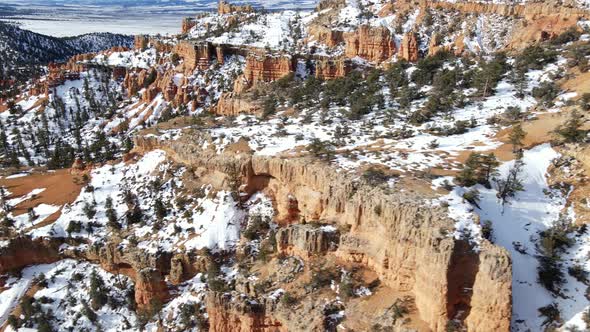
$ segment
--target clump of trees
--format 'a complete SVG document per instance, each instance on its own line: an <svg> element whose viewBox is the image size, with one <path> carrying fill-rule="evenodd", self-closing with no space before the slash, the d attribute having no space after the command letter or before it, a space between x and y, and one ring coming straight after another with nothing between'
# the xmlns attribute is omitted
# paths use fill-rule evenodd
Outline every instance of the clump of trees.
<svg viewBox="0 0 590 332"><path fill-rule="evenodd" d="M487 154L475 153L471 153L466 161L462 170L456 178L456 182L460 185L465 187L469 187L480 184L487 188L491 188L491 179L497 175L499 163L497 159L493 153Z"/></svg>
<svg viewBox="0 0 590 332"><path fill-rule="evenodd" d="M564 142L569 143L580 143L586 141L588 135L588 131L581 128L584 124L583 115L577 111L575 109L571 114L569 119L562 125L558 127L554 132L559 135Z"/></svg>

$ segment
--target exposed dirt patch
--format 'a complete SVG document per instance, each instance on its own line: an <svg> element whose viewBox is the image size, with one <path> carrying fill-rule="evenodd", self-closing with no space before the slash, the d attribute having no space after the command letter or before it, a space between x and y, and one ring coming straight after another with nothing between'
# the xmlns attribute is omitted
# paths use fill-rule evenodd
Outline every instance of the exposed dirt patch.
<svg viewBox="0 0 590 332"><path fill-rule="evenodd" d="M74 202L78 196L83 186L82 175L78 174L72 174L69 169L64 169L53 172L46 172L33 174L28 176L11 179L0 179L0 185L6 188L11 194L8 198L15 198L27 195L35 189L42 188L46 188L45 190L31 199L18 204L13 211L13 214L18 216L27 213L28 208L33 208L41 204L45 204L59 206ZM55 213L42 222L44 223L56 220L59 215Z"/></svg>

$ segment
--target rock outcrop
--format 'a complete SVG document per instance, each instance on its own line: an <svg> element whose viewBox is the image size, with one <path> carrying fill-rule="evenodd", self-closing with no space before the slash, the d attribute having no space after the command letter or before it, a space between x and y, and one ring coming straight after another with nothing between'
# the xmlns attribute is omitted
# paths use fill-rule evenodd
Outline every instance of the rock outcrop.
<svg viewBox="0 0 590 332"><path fill-rule="evenodd" d="M33 265L54 263L60 259L59 252L59 243L56 241L37 239L34 240L29 237L18 237L11 240L0 249L0 274L4 274L8 272L18 271L27 266Z"/></svg>
<svg viewBox="0 0 590 332"><path fill-rule="evenodd" d="M146 268L137 272L135 287L135 299L136 303L140 309L144 308L148 308L158 302L161 304L166 302L169 296L168 288L159 270Z"/></svg>
<svg viewBox="0 0 590 332"><path fill-rule="evenodd" d="M277 232L276 236L276 240L279 251L304 258L308 258L315 255L321 255L331 251L335 251L339 240L339 232L332 226L317 227L310 224L297 224L280 228Z"/></svg>
<svg viewBox="0 0 590 332"><path fill-rule="evenodd" d="M247 87L253 86L261 82L271 82L282 78L294 72L295 68L295 62L292 56L288 55L259 55L251 53L247 57L243 77L247 83Z"/></svg>
<svg viewBox="0 0 590 332"><path fill-rule="evenodd" d="M331 48L339 45L344 42L344 32L342 31L330 29L330 28L325 26L319 25L310 25L308 30L309 35L313 37L313 40L325 45Z"/></svg>
<svg viewBox="0 0 590 332"><path fill-rule="evenodd" d="M339 59L337 60L322 59L315 62L315 74L316 78L320 79L327 80L345 77L352 69L351 64L346 60Z"/></svg>
<svg viewBox="0 0 590 332"><path fill-rule="evenodd" d="M218 5L218 14L222 15L236 13L252 13L254 12L254 8L250 5L234 5L229 3L229 2L221 0Z"/></svg>
<svg viewBox="0 0 590 332"><path fill-rule="evenodd" d="M209 67L212 56L212 46L208 43L197 43L189 41L180 41L174 48L174 52L178 54L184 61L184 67L186 72L191 72L198 68L201 69L206 69Z"/></svg>
<svg viewBox="0 0 590 332"><path fill-rule="evenodd" d="M494 246L488 243L484 243L481 254L479 256L479 272L476 276L473 286L469 314L465 320L465 324L469 331L510 331L510 325L512 305L511 298L505 295L512 293L511 262L506 249Z"/></svg>
<svg viewBox="0 0 590 332"><path fill-rule="evenodd" d="M415 33L411 32L405 34L401 43L399 54L400 58L404 59L410 62L414 62L418 61L419 55L419 47L417 37Z"/></svg>
<svg viewBox="0 0 590 332"><path fill-rule="evenodd" d="M344 34L345 46L345 55L350 58L360 57L373 62L381 62L391 58L396 52L396 47L393 35L386 27L371 27L367 25L361 25L356 31L347 33Z"/></svg>
<svg viewBox="0 0 590 332"><path fill-rule="evenodd" d="M189 33L192 28L196 26L196 20L195 20L192 18L184 18L182 22L182 26L181 30L183 34Z"/></svg>
<svg viewBox="0 0 590 332"><path fill-rule="evenodd" d="M282 323L271 316L266 315L267 303L261 303L255 299L251 299L247 297L234 292L228 293L209 292L207 295L207 311L209 318L209 332L224 332L228 331L237 332L249 332L253 331L264 332L287 332Z"/></svg>
<svg viewBox="0 0 590 332"><path fill-rule="evenodd" d="M228 92L221 95L216 107L214 109L214 113L219 115L228 116L236 116L240 114L246 114L261 115L262 111L262 106L257 102L250 100L239 94L231 92Z"/></svg>
<svg viewBox="0 0 590 332"><path fill-rule="evenodd" d="M138 49L139 50L147 48L147 47L149 43L149 37L145 35L136 35L134 38L134 49Z"/></svg>

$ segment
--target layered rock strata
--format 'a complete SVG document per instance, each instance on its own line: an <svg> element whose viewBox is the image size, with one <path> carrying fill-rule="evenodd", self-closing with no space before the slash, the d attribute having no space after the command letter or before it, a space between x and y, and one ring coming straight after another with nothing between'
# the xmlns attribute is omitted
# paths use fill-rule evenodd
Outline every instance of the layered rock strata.
<svg viewBox="0 0 590 332"><path fill-rule="evenodd" d="M375 62L381 62L391 58L397 51L393 34L385 27L371 27L367 25L363 25L353 32L345 33L343 36L345 43L345 55L350 58L359 57Z"/></svg>
<svg viewBox="0 0 590 332"><path fill-rule="evenodd" d="M277 231L276 238L277 245L280 252L286 253L304 258L308 258L315 255L321 255L331 251L335 251L339 241L339 232L334 228L330 226L319 227L309 224L297 224L281 228Z"/></svg>
<svg viewBox="0 0 590 332"><path fill-rule="evenodd" d="M159 142L154 138L138 138L136 144L141 149L163 148L179 162L204 170L213 170L228 174L237 168L242 172L245 194L263 190L276 202L277 220L284 225L292 212L294 201L301 220L330 222L350 231L341 234L338 250L334 253L345 260L362 265L375 271L384 283L395 290L413 292L420 316L434 331L444 331L448 320L455 317L461 309L469 312L463 320L467 325L498 320L499 331L510 324L510 286L511 272L510 259L507 252L485 244L479 253L473 251L472 270L466 271L456 261L460 243L447 234L453 233L454 222L447 217L447 212L442 208L432 208L419 196L406 193L386 193L380 189L359 184L347 175L334 172L329 166L304 159L283 159L241 154L228 156L212 154L191 143L199 139L184 137L178 141ZM467 287L478 287L479 293L463 295L455 301L456 289ZM490 307L481 302L488 297L496 301ZM458 279L451 277L462 273L471 273L468 277Z"/></svg>

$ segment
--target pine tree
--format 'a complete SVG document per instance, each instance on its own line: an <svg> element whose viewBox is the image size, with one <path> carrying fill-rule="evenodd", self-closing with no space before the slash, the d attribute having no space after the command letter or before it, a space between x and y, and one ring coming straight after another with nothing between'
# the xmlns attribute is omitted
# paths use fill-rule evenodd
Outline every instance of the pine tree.
<svg viewBox="0 0 590 332"><path fill-rule="evenodd" d="M499 163L493 153L488 155L477 153L471 153L466 161L462 170L456 178L458 184L465 187L470 187L477 184L481 184L487 188L491 188L490 179L497 174L497 170Z"/></svg>
<svg viewBox="0 0 590 332"><path fill-rule="evenodd" d="M520 178L524 165L524 163L521 158L520 158L515 161L515 163L509 170L506 178L497 180L497 196L502 202L503 207L508 201L508 199L515 197L518 192L524 190L524 186Z"/></svg>
<svg viewBox="0 0 590 332"><path fill-rule="evenodd" d="M89 293L91 301L91 305L92 309L97 310L101 308L107 303L107 298L105 294L104 285L103 281L97 273L96 270L93 270L90 277L90 286Z"/></svg>
<svg viewBox="0 0 590 332"><path fill-rule="evenodd" d="M523 145L523 141L527 134L526 133L523 129L520 123L513 126L513 127L509 135L509 142L512 144L513 148L513 152L516 153L522 150Z"/></svg>
<svg viewBox="0 0 590 332"><path fill-rule="evenodd" d="M106 211L105 213L108 221L107 226L115 230L117 230L121 229L121 225L118 223L117 218L118 220L117 214L113 207L113 202L111 196L106 199L105 205Z"/></svg>
<svg viewBox="0 0 590 332"><path fill-rule="evenodd" d="M158 219L158 220L162 220L167 214L167 210L162 201L159 197L155 201L154 206L155 214Z"/></svg>
<svg viewBox="0 0 590 332"><path fill-rule="evenodd" d="M569 143L582 142L587 137L588 131L580 129L583 124L582 115L575 109L571 114L570 119L563 125L559 127L556 131L564 140L564 141Z"/></svg>

